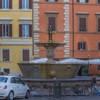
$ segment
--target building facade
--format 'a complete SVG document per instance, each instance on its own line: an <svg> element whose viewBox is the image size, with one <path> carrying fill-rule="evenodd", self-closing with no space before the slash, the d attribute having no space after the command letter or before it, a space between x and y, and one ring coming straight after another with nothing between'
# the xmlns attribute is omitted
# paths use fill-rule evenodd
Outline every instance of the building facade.
<svg viewBox="0 0 100 100"><path fill-rule="evenodd" d="M70 16L71 16L70 23L70 29L72 34L70 34L70 41L72 41L70 45L71 47L70 51L70 56L81 59L89 59L100 58L100 0L71 0L71 4L70 7L71 11ZM89 74L100 74L100 66L98 65L90 65L89 63Z"/></svg>
<svg viewBox="0 0 100 100"><path fill-rule="evenodd" d="M4 71L7 73L11 74L18 75L21 73L18 65L19 62L28 61L32 58L32 0L0 0L0 70L1 72Z"/></svg>
<svg viewBox="0 0 100 100"><path fill-rule="evenodd" d="M35 43L40 42L48 42L48 32L49 28L52 28L50 29L56 33L52 35L53 37L53 41L55 42L62 43L66 43L64 47L57 47L56 51L55 52L55 59L63 59L69 57L69 0L32 0L34 1L33 4L33 24L34 22L33 26L34 42L34 51L33 49L34 58L41 58L45 57L46 50L42 47L37 47L35 44Z"/></svg>

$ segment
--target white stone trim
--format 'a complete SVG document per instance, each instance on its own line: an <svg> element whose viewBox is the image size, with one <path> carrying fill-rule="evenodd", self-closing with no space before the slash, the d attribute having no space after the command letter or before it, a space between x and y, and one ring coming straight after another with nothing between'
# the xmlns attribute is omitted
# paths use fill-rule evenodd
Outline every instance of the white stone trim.
<svg viewBox="0 0 100 100"><path fill-rule="evenodd" d="M67 32L65 31L69 32L69 6L70 5L66 4L64 6L64 31ZM64 56L65 58L69 57L69 51L70 45L69 43L70 39L69 41L70 36L69 38L69 33L65 33L64 39L64 43L66 43L64 47ZM69 2L69 0L64 0L64 2Z"/></svg>
<svg viewBox="0 0 100 100"><path fill-rule="evenodd" d="M34 0L33 7L33 27L34 33L33 31L34 36L34 56L35 58L39 57L38 52L39 54L39 49L35 44L35 43L39 42L39 33L34 31L39 31L39 4L34 2L38 2L40 0Z"/></svg>

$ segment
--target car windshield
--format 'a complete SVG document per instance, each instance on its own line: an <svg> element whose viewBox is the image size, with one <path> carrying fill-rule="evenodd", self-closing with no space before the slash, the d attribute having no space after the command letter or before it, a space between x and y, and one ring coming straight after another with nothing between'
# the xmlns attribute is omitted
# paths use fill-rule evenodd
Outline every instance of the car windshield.
<svg viewBox="0 0 100 100"><path fill-rule="evenodd" d="M8 78L4 77L0 77L0 83L3 82L1 83L6 83Z"/></svg>

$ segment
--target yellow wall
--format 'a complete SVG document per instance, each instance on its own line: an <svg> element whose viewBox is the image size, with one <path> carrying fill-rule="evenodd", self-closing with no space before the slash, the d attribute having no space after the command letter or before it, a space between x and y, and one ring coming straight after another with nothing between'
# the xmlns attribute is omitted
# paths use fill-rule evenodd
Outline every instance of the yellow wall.
<svg viewBox="0 0 100 100"><path fill-rule="evenodd" d="M0 19L4 19L2 18L6 19L7 18L11 19L12 27L12 38L2 38L1 36L0 41L0 43L3 45L0 45L0 68L7 67L8 69L8 66L11 70L11 73L20 73L20 71L19 67L17 63L21 62L21 49L30 49L30 60L32 56L32 38L19 38L19 23L20 23L19 19L22 18L27 19L31 19L30 21L32 21L32 14L32 10L20 10L19 7L19 0L12 0L12 9L10 10L4 10L0 9ZM2 49L7 49L5 48L10 49L11 53L11 61L9 62L3 62L2 59ZM27 44L25 45L26 44L23 45L21 44L25 43ZM6 43L9 42L8 44ZM29 44L26 43L31 43ZM5 42L5 46L4 44Z"/></svg>

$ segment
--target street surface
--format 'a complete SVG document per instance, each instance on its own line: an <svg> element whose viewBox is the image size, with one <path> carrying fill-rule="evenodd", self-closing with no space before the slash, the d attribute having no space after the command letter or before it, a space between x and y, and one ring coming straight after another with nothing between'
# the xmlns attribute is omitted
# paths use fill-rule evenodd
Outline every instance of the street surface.
<svg viewBox="0 0 100 100"><path fill-rule="evenodd" d="M44 97L30 97L30 99L14 99L17 100L100 100L100 96L65 96L67 97L58 98Z"/></svg>

